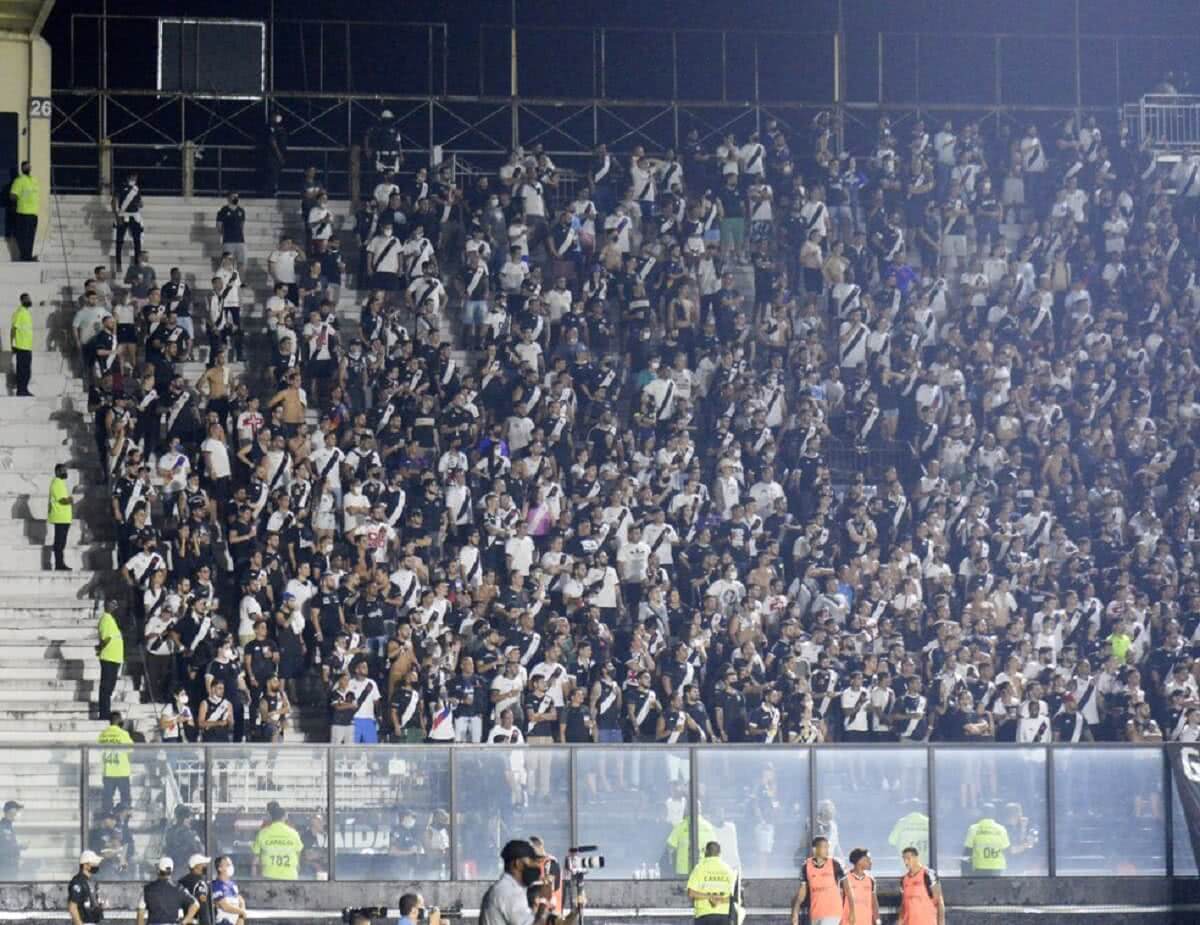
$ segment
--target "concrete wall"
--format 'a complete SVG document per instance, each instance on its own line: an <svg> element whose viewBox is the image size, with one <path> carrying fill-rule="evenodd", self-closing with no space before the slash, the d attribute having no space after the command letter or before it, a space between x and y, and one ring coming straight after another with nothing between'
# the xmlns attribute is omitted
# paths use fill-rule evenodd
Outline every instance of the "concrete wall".
<svg viewBox="0 0 1200 925"><path fill-rule="evenodd" d="M49 44L39 36L33 37L18 33L0 31L0 112L18 112L20 125L19 160L31 160L33 172L39 181L42 197L38 235L39 242L44 239L48 225L50 182L50 141L51 119L29 119L29 97L34 96L50 97L51 93L51 50ZM7 261L13 256L7 248L0 248L0 261Z"/></svg>
<svg viewBox="0 0 1200 925"><path fill-rule="evenodd" d="M1076 878L951 879L942 881L953 924L1010 922L1016 913L1039 910L1038 922L1135 922L1139 923L1200 922L1200 881L1159 878ZM402 892L421 892L427 904L448 907L458 903L466 910L465 921L472 922L487 883L323 882L241 882L250 911L267 909L335 912L349 906L396 906ZM683 881L649 881L589 882L587 890L593 921L627 921L640 917L652 918L657 925L681 925L690 919ZM42 921L35 913L61 913L65 908L65 883L0 884L0 912L30 912L27 921ZM786 916L796 885L792 880L750 881L745 889L750 925L786 925ZM137 907L140 885L101 883L101 892L112 919ZM899 882L888 878L879 884L881 906L893 910L898 900ZM1083 909L1096 906L1094 914L1066 913L1066 909ZM679 909L679 919L664 912ZM620 915L605 914L605 910L621 910Z"/></svg>

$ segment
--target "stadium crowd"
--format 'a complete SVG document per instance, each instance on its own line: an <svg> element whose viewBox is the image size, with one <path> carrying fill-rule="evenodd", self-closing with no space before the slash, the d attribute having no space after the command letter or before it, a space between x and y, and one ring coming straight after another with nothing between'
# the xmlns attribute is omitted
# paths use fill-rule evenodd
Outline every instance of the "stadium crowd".
<svg viewBox="0 0 1200 925"><path fill-rule="evenodd" d="M762 132L709 145L693 130L682 150L616 156L600 146L585 173L568 178L540 148L515 152L496 174L455 181L447 170L379 171L372 194L340 232L315 170L307 171L299 209L306 233L263 255L274 289L255 294L254 323L242 309L245 213L234 194L217 217L225 247L214 277L192 290L175 269L160 286L146 253L137 253L119 285L98 267L75 315L130 595L126 625L144 644L145 694L162 702L164 739L280 741L292 706L327 712L333 742L445 742L1194 741L1200 737L1200 701L1192 655L1200 614L1193 558L1200 520L1197 450L1197 161L1167 176L1127 134L1107 138L1093 122L985 134L977 123L881 122L871 150L843 153L827 113L796 133L769 119ZM120 221L142 223L134 176L114 198ZM338 317L340 291L350 280L363 299L357 326ZM195 384L179 375L179 362L200 352L207 342L208 369ZM228 364L260 349L271 359L239 377ZM357 266L343 264L340 238L359 242Z"/></svg>

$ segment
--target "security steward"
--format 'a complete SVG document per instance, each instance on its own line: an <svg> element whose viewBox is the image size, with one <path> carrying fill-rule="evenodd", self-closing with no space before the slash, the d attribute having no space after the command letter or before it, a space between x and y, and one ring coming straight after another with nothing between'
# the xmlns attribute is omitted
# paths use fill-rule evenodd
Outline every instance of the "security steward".
<svg viewBox="0 0 1200 925"><path fill-rule="evenodd" d="M187 859L188 873L179 879L178 883L199 905L199 911L195 919L196 925L212 925L212 910L210 900L210 893L207 875L207 868L212 859L202 854L197 853L192 855Z"/></svg>
<svg viewBox="0 0 1200 925"><path fill-rule="evenodd" d="M985 808L983 817L968 828L964 841L963 865L965 874L984 877L993 876L1003 876L1007 869L1007 852L1010 846L1010 839L1006 828L994 819L993 807L989 806Z"/></svg>
<svg viewBox="0 0 1200 925"><path fill-rule="evenodd" d="M710 840L704 847L704 856L690 873L687 884L687 896L693 903L693 918L695 925L727 925L730 920L730 905L735 887L735 874L728 864L720 857L720 843Z"/></svg>
<svg viewBox="0 0 1200 925"><path fill-rule="evenodd" d="M161 857L157 865L157 877L143 888L143 896L138 906L136 919L137 925L175 925L179 920L179 912L183 911L182 925L191 925L200 911L200 903L180 885L171 881L174 863L170 857Z"/></svg>
<svg viewBox="0 0 1200 925"><path fill-rule="evenodd" d="M98 886L95 876L104 859L94 851L86 850L79 857L79 871L68 883L68 911L72 925L85 925L85 923L100 923L103 919L103 903L99 896Z"/></svg>
<svg viewBox="0 0 1200 925"><path fill-rule="evenodd" d="M18 306L11 319L10 344L14 359L14 375L17 397L31 397L29 386L31 378L33 347L33 322L31 310L33 303L30 293L21 293Z"/></svg>

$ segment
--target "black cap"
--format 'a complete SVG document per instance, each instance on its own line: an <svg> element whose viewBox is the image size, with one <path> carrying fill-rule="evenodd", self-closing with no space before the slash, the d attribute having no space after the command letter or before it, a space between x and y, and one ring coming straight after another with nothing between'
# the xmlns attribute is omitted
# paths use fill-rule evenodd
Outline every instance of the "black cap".
<svg viewBox="0 0 1200 925"><path fill-rule="evenodd" d="M8 812L14 810L22 810L25 806L16 800L7 800L3 807L3 812Z"/></svg>

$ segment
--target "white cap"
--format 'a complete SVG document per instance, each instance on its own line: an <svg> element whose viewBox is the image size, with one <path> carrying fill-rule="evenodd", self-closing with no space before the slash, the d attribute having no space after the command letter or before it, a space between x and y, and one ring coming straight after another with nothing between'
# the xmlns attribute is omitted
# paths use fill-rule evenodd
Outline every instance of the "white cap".
<svg viewBox="0 0 1200 925"><path fill-rule="evenodd" d="M103 862L103 858L98 854L90 850L85 850L80 854L79 861L79 865L99 865Z"/></svg>
<svg viewBox="0 0 1200 925"><path fill-rule="evenodd" d="M157 864L157 870L160 872L171 872L174 868L174 863L172 858L168 857L161 857Z"/></svg>
<svg viewBox="0 0 1200 925"><path fill-rule="evenodd" d="M188 865L189 869L199 865L206 865L211 862L211 858L200 854L193 854L188 859Z"/></svg>
<svg viewBox="0 0 1200 925"><path fill-rule="evenodd" d="M381 114L381 118L390 119L394 117L392 112L388 109L384 109Z"/></svg>

